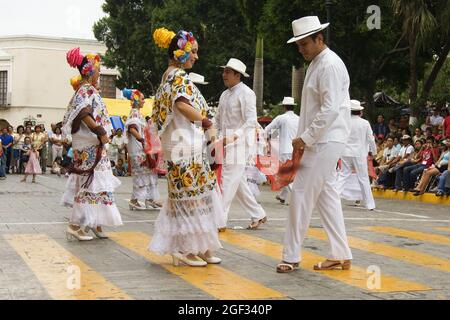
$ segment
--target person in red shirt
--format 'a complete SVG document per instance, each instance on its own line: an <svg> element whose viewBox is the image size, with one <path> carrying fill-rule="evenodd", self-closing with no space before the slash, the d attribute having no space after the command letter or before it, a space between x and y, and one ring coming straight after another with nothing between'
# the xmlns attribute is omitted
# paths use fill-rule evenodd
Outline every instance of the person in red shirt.
<svg viewBox="0 0 450 320"><path fill-rule="evenodd" d="M428 137L426 143L420 153L420 159L418 163L414 165L404 168L403 173L403 186L405 191L408 191L414 188L414 184L417 180L417 177L426 169L430 168L434 164L437 159L439 155L438 154L433 147L434 141L435 141L433 137Z"/></svg>
<svg viewBox="0 0 450 320"><path fill-rule="evenodd" d="M443 124L443 136L446 138L450 138L450 105L446 110L446 115Z"/></svg>

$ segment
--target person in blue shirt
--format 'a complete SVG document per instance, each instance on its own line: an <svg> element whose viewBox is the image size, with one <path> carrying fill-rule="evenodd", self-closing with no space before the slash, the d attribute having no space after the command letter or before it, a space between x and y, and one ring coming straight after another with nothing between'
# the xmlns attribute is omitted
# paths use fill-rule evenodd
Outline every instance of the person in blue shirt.
<svg viewBox="0 0 450 320"><path fill-rule="evenodd" d="M14 138L13 137L13 136L8 133L8 128L3 128L2 132L3 132L2 136L1 136L3 147L3 151L6 163L5 164L5 173L9 175L9 170L12 152L12 147Z"/></svg>
<svg viewBox="0 0 450 320"><path fill-rule="evenodd" d="M374 135L378 138L383 138L387 137L390 132L390 131L389 127L385 124L385 120L383 115L378 115L377 122L373 127L373 131Z"/></svg>
<svg viewBox="0 0 450 320"><path fill-rule="evenodd" d="M5 172L5 167L6 161L5 156L3 150L3 145L1 135L0 138L0 180L4 180L6 179Z"/></svg>

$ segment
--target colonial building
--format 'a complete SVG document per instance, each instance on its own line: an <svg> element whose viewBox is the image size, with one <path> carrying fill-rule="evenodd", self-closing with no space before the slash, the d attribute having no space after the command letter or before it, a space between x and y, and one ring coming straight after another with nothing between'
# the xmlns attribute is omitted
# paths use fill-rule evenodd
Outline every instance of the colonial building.
<svg viewBox="0 0 450 320"><path fill-rule="evenodd" d="M29 120L37 124L44 124L46 128L50 128L50 123L57 123L61 121L68 103L73 94L73 90L69 82L70 78L78 74L78 70L70 68L66 61L66 52L75 47L80 47L82 53L95 53L104 54L106 50L105 45L95 40L76 39L34 36L8 36L0 38L0 127L6 122L15 127ZM121 93L115 86L115 80L119 73L115 70L111 70L102 66L100 81L101 94L105 98L121 98Z"/></svg>

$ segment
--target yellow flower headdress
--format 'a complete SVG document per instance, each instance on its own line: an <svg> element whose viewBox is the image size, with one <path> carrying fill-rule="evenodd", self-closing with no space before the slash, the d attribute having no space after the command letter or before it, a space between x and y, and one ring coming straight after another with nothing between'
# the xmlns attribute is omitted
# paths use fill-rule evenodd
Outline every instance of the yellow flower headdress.
<svg viewBox="0 0 450 320"><path fill-rule="evenodd" d="M173 51L173 55L174 59L182 63L186 62L190 55L195 39L192 33L187 31L181 30L176 34L173 32L165 28L160 28L155 30L153 34L153 38L156 44L161 48L167 49L175 36L178 40L177 43L178 49Z"/></svg>

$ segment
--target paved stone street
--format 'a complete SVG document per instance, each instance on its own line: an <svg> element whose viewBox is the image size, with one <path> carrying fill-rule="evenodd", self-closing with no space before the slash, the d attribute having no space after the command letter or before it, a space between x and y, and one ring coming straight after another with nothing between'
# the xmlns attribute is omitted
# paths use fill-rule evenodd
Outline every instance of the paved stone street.
<svg viewBox="0 0 450 320"><path fill-rule="evenodd" d="M230 214L229 229L220 235L224 249L216 253L223 259L222 264L205 268L173 267L169 256L160 257L147 252L146 248L153 232L157 211L130 211L127 204L132 187L130 178L122 178L122 185L115 195L125 225L119 228L106 230L111 239L86 242L67 241L65 233L70 210L59 205L59 199L64 189L66 178L49 175L37 177L37 184L19 182L20 176L11 175L4 181L0 181L0 299L307 299L450 299L450 207L413 202L377 199L377 211L370 212L346 202L344 208L348 234L354 257L352 271L313 272L312 266L327 255L328 244L318 216L314 214L309 236L306 240L301 269L292 274L277 274L274 269L281 256L283 234L287 207L280 204L267 186L263 186L260 201L268 213L269 221L257 231L244 230L249 220L236 204ZM162 196L166 194L165 180L160 179L160 189Z"/></svg>

